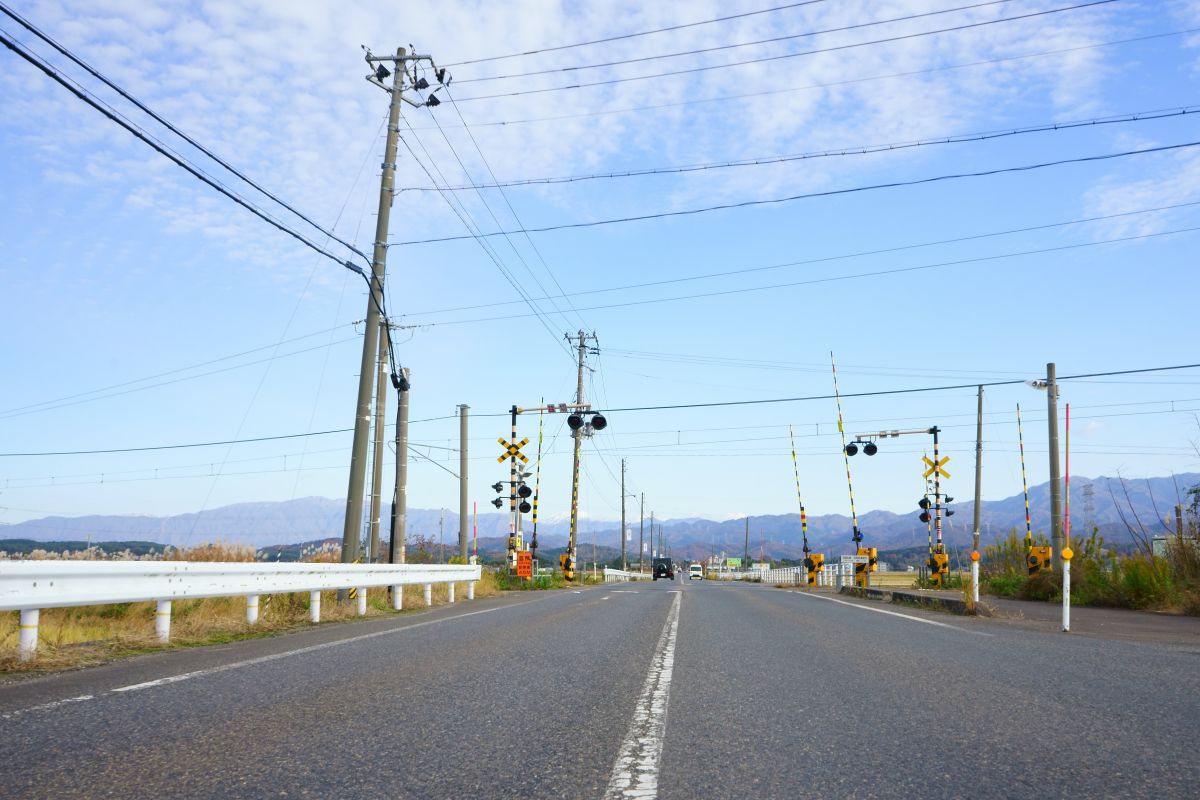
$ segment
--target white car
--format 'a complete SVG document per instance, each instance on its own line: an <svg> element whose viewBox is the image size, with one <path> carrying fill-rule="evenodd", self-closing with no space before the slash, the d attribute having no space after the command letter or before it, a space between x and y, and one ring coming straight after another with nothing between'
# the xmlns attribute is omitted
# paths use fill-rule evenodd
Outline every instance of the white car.
<svg viewBox="0 0 1200 800"><path fill-rule="evenodd" d="M692 564L689 569L689 580L695 579L699 579L703 580L704 578L703 566L700 564Z"/></svg>

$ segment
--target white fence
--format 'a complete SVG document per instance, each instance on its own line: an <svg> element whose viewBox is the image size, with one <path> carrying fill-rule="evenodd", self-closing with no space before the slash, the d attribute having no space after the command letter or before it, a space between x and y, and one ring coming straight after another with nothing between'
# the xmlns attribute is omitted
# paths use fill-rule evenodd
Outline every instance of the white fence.
<svg viewBox="0 0 1200 800"><path fill-rule="evenodd" d="M146 601L157 601L156 632L161 642L169 641L172 600L245 595L247 602L247 623L257 623L260 594L310 591L310 618L314 623L320 620L320 591L356 589L358 614L366 614L366 588L392 586L392 608L401 610L403 585L423 584L426 605L432 604L432 584L447 583L448 601L454 603L456 582L467 582L467 599L474 599L474 585L481 577L480 565L390 565L356 564L186 562L174 561L35 561L0 561L0 611L20 611L19 655L26 660L36 651L39 609Z"/></svg>
<svg viewBox="0 0 1200 800"><path fill-rule="evenodd" d="M624 582L640 580L648 580L652 577L650 573L625 571L605 567L603 571L605 583L620 582Z"/></svg>

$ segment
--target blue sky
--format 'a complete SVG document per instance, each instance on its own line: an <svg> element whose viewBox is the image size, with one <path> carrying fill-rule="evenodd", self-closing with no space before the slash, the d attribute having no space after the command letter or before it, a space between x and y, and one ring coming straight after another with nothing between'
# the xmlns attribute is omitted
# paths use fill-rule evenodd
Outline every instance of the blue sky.
<svg viewBox="0 0 1200 800"><path fill-rule="evenodd" d="M388 304L398 323L399 360L413 372L412 437L432 459L457 469L455 406L471 406L472 498L489 511L508 406L572 400L575 369L561 337L582 327L597 334L601 353L588 361L587 400L610 409L829 395L831 350L845 395L1040 377L1051 360L1064 376L1194 363L1200 156L1199 139L1200 3L1125 0L1066 10L1073 2L816 2L759 14L769 3L444 3L426 8L308 2L148 3L13 2L15 11L281 198L366 251L373 237L387 95L365 81L361 44L381 53L412 43L455 76L437 109L405 108L388 268ZM345 495L349 433L217 446L88 455L10 455L200 443L343 430L352 427L366 295L357 276L304 248L198 182L5 49L0 55L0 224L5 382L0 423L0 523L58 514L183 513L237 502ZM849 510L833 400L610 412L608 430L586 443L580 505L586 519L619 517L619 461L628 461L628 488L661 518L795 512L797 504L786 431L794 425L805 504L813 515ZM1071 473L1139 477L1198 469L1200 374L1195 369L1066 381L1061 398L1072 405ZM973 487L975 390L959 390L844 398L848 433L941 425L952 493L966 499ZM1030 483L1047 480L1046 396L1020 384L986 390L984 499L1020 493L1015 405L1023 406ZM832 192L837 194L623 223L486 239L407 244L468 233L425 173L451 185L644 171L758 159L772 163L447 193L482 232L548 227ZM858 509L913 510L927 437L904 437L852 462ZM229 186L237 181L5 17L0 29ZM541 512L562 517L569 507L570 442L559 418L547 418ZM419 458L410 462L410 506L456 508L458 487L445 469ZM916 184L925 179L1153 149L1157 152ZM678 29L580 47L551 48L669 27ZM299 230L304 224L257 195L253 201ZM602 86L538 91L619 78ZM520 432L537 439L532 415Z"/></svg>

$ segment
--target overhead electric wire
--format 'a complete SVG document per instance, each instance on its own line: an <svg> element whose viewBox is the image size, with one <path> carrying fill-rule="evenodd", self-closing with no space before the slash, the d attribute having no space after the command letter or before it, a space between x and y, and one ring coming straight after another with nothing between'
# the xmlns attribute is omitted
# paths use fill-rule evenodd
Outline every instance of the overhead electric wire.
<svg viewBox="0 0 1200 800"><path fill-rule="evenodd" d="M1136 43L1170 37L1188 35L1200 32L1200 28L1189 28L1090 44L980 60L968 62L879 75L850 78L829 82L735 94L685 100L631 107L598 110L512 120L496 120L473 123L476 128L554 122L591 117L637 113L696 105L764 97L818 89L826 89L871 82L918 76L1071 53L1087 50ZM428 128L414 128L418 131Z"/></svg>
<svg viewBox="0 0 1200 800"><path fill-rule="evenodd" d="M1200 205L1200 200L1064 221L931 241L815 258L756 267L752 267L617 286L576 291L570 295L574 297L689 282L771 270L899 252L916 249L1050 229L1195 206ZM421 316L482 309L516 304L521 301L497 301L494 302L406 313L406 317Z"/></svg>
<svg viewBox="0 0 1200 800"><path fill-rule="evenodd" d="M571 65L507 74L460 79L456 82L461 84L520 78L610 67L728 50L811 37L918 19L1012 2L1012 0L987 0L975 4L912 14L881 20L858 23L840 27L772 37L753 41L727 44L676 52L629 58L591 64Z"/></svg>
<svg viewBox="0 0 1200 800"><path fill-rule="evenodd" d="M587 327L583 319L565 293L557 277L529 234L525 233L524 238L541 263L544 269L558 289L561 297L566 300L567 304L575 314L581 325ZM497 181L496 175L486 157L475 136L462 113L461 109L450 94L449 87L445 87L446 96L455 110L463 126L475 149L493 181ZM525 227L522 221L507 194L502 187L496 186L500 193L513 218L521 228ZM435 121L443 138L450 147L454 151L449 138L434 116ZM540 281L534 276L524 258L520 257L522 262L530 273L540 290L542 287ZM552 299L551 303L565 322L568 316L559 309L556 301ZM482 201L484 199L482 191L476 191ZM510 242L510 246L517 252L516 247ZM466 173L465 165L463 165L464 173Z"/></svg>
<svg viewBox="0 0 1200 800"><path fill-rule="evenodd" d="M734 67L752 65L883 44L887 44L946 33L956 32L1009 22L1018 21L1113 3L1119 0L1092 0L1088 2L995 19L867 41L810 50L798 53L792 53L749 59L722 64L708 65L653 74L623 77L561 86L522 90L461 98L458 102L464 102L548 93L552 92L621 84L635 81L654 80Z"/></svg>
<svg viewBox="0 0 1200 800"><path fill-rule="evenodd" d="M763 9L718 17L689 23L684 23L650 30L617 35L576 43L541 48L533 50L448 63L444 65L448 67L468 65L553 52L569 49L607 43L717 23L806 6L823 3L827 0L801 0L803 1Z"/></svg>
<svg viewBox="0 0 1200 800"><path fill-rule="evenodd" d="M609 413L631 412L759 405L836 399L833 394L779 398L726 401L601 409L597 412ZM975 389L979 386L989 387L1024 384L1024 379L1009 380L903 389L882 390L840 394L844 398L858 398L914 394L969 389ZM1200 368L1200 363L1080 374L1056 377L1058 381L1076 380L1091 378Z"/></svg>
<svg viewBox="0 0 1200 800"><path fill-rule="evenodd" d="M445 192L438 193L469 232L497 269L531 311L553 339L569 357L570 352L560 340L545 318L544 313L524 290L499 255L487 240L482 237L477 225L467 210L456 197ZM398 137L409 152L415 162L425 173L431 182L437 185L432 173L418 157L405 137ZM432 167L445 183L445 177L420 138L414 132L413 136L424 152Z"/></svg>
<svg viewBox="0 0 1200 800"><path fill-rule="evenodd" d="M64 56L123 97L133 105L244 182L317 230L363 258L369 264L371 259L352 244L338 237L248 177L236 168L168 121L75 54L2 3L0 3L0 10Z"/></svg>
<svg viewBox="0 0 1200 800"><path fill-rule="evenodd" d="M1200 231L1199 226L1145 234L1138 234L1096 241L1064 245L910 266L831 276L749 287L743 287L690 294L611 303L581 307L580 311L594 311L725 296L801 286L907 273L953 266L959 266L1018 257L1066 251L1195 232ZM426 323L431 326L445 326L518 319L530 316L525 314L512 314Z"/></svg>
<svg viewBox="0 0 1200 800"><path fill-rule="evenodd" d="M370 286L371 280L363 268L326 250L251 203L206 174L129 121L91 97L87 91L72 84L39 58L0 32L0 43L32 65L87 104L194 177L273 227L296 240L306 247L350 270L362 276Z"/></svg>
<svg viewBox="0 0 1200 800"><path fill-rule="evenodd" d="M30 457L107 454L181 449L230 444L240 444L351 432L352 428L211 442L89 450L12 453L0 453L0 457ZM834 394L791 397L647 406L595 409L603 414L719 407L730 407L816 401L834 399ZM975 390L978 386L991 387L1024 384L1025 379L1008 380L882 390L842 393L841 398L861 398L929 393L959 390ZM1072 381L1093 378L1195 369L1200 369L1200 363L1119 370L1058 376L1057 381ZM1154 413L1186 413L1193 409L1174 409L1161 412L1130 412L1113 416L1130 416ZM412 424L458 418L455 414L411 421ZM473 414L474 417L509 417L510 411ZM1165 400L1149 402L1186 402Z"/></svg>
<svg viewBox="0 0 1200 800"><path fill-rule="evenodd" d="M1104 125L1157 120L1200 113L1200 104L1071 121L1049 123L1002 130L952 135L942 135L902 142L834 148L814 152L729 160L725 161L576 175L518 179L487 184L461 185L442 187L452 191L562 184L598 180L704 172L730 168L762 166L823 158L865 155L939 145L977 142L1035 133L1063 131ZM434 187L404 187L397 191L434 191Z"/></svg>
<svg viewBox="0 0 1200 800"><path fill-rule="evenodd" d="M824 190L761 200L749 200L688 209L574 223L566 223L514 231L504 230L482 233L486 237L505 236L521 232L540 233L695 215L709 212L780 204L805 199L843 195L876 190L908 187L948 181L1030 171L1071 164L1096 162L1126 157L1179 150L1199 146L1200 140L1175 144L1142 148L1110 153L970 172L947 174L912 180L888 182L841 189ZM399 242L395 244L406 245L440 243L471 238L466 236L449 236Z"/></svg>

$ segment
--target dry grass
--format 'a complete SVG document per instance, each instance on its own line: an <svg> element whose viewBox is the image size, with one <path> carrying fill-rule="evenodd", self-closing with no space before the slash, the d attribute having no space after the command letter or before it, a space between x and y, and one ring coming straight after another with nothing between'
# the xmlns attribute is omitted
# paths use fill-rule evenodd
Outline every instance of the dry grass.
<svg viewBox="0 0 1200 800"><path fill-rule="evenodd" d="M263 636L312 626L309 620L309 594L305 592L261 596L259 622L253 626L246 623L246 600L242 596L174 601L172 611L171 642L163 646L154 635L155 602L42 610L40 617L37 658L25 663L17 659L19 612L0 612L0 672L51 671L83 667L134 654ZM403 612L391 611L387 588L368 589L367 618L395 615L425 607L422 585L404 586ZM208 544L201 548L171 552L170 559L195 561L252 561L253 549ZM335 591L322 592L321 624L364 618L357 615L357 602L337 603ZM475 587L476 598L500 594L494 575L485 571ZM447 603L447 585L433 584L433 604ZM456 601L466 599L466 583L456 584Z"/></svg>

